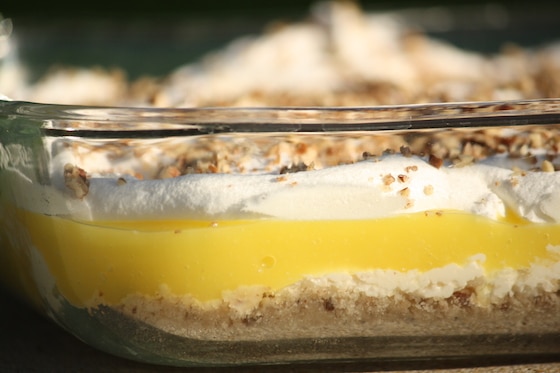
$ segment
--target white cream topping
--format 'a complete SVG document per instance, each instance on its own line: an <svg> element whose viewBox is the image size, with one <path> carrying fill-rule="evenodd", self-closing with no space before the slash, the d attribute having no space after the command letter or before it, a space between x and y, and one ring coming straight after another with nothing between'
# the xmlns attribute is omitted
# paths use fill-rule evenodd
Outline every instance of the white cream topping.
<svg viewBox="0 0 560 373"><path fill-rule="evenodd" d="M433 297L442 298L450 297L456 291L463 289L470 284L475 284L484 274L483 264L486 259L484 255L480 254L469 259L464 265L452 264L427 271L422 273L415 270L404 272L393 270L375 270L353 274L342 273L316 277L309 277L305 280L316 286L325 287L334 286L339 289L349 291L364 292L367 296L378 297L387 297L399 292L416 295L423 298L429 298Z"/></svg>
<svg viewBox="0 0 560 373"><path fill-rule="evenodd" d="M444 166L435 168L421 158L390 155L346 165L286 174L191 174L169 179L153 180L139 180L126 175L126 183L117 182L119 175L99 176L83 165L91 177L88 194L82 199L75 198L63 184L61 160L68 161L66 154L53 161L53 185L38 187L28 179L15 176L19 181L15 191L23 197L17 201L32 211L50 214L70 215L87 220L149 219L211 219L245 217L265 217L287 219L358 219L377 218L429 210L457 210L497 219L504 216L507 207L527 220L534 222L560 222L560 197L553 192L560 189L560 174L556 172L519 172L493 165L489 162L461 167Z"/></svg>

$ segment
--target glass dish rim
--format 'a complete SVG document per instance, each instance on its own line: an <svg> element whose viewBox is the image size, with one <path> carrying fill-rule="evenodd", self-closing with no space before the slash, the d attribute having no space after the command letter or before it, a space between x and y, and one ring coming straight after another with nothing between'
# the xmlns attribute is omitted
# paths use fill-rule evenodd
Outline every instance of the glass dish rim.
<svg viewBox="0 0 560 373"><path fill-rule="evenodd" d="M317 133L351 132L406 131L488 127L511 127L527 125L547 125L560 124L560 98L537 99L427 103L369 106L337 106L329 107L307 106L245 107L191 107L179 108L69 105L6 100L0 100L0 118L13 118L27 119L37 122L45 133L56 136L70 135L75 136L115 137L144 133L188 136L221 133Z"/></svg>

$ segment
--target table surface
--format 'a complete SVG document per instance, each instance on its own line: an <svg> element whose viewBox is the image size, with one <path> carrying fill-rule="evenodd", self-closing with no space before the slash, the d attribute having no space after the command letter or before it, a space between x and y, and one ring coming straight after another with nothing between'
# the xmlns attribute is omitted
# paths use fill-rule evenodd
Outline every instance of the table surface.
<svg viewBox="0 0 560 373"><path fill-rule="evenodd" d="M395 362L390 363L328 364L316 366L305 365L261 367L216 368L208 369L201 368L189 369L170 367L161 367L130 361L101 352L85 344L10 296L0 292L3 300L0 306L0 372L45 372L56 371L89 372L181 372L188 371L199 372L220 371L233 373L246 372L356 372L373 371L426 372L431 371L461 373L473 372L482 373L498 372L502 373L515 371L522 372L560 372L560 356L527 360L515 358L478 361L474 360L454 361L428 361L411 363Z"/></svg>

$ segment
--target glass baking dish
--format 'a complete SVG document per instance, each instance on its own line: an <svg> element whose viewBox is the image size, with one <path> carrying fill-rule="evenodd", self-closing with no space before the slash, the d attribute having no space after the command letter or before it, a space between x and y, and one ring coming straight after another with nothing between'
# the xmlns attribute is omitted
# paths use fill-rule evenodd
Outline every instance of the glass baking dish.
<svg viewBox="0 0 560 373"><path fill-rule="evenodd" d="M539 356L560 354L560 130L560 100L535 100L332 108L207 108L173 109L72 106L0 101L0 275L3 284L81 340L109 353L144 362L183 366L261 364L320 361L404 360L490 356Z"/></svg>

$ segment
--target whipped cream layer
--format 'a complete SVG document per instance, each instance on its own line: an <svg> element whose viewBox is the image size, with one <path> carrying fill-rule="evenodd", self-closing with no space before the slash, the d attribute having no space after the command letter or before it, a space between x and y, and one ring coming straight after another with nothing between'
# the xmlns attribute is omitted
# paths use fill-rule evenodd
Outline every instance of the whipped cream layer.
<svg viewBox="0 0 560 373"><path fill-rule="evenodd" d="M461 167L445 166L436 169L425 159L415 156L389 155L345 165L285 174L190 174L168 179L142 180L124 175L96 174L95 164L100 164L95 160L90 164L77 164L88 173L89 191L83 198L76 198L64 184L62 167L68 160L68 154L62 153L53 159L52 186L40 186L40 193L35 190L38 186L21 177L17 192L37 198L20 198L27 209L37 212L60 215L69 215L86 220L167 219L209 219L265 217L270 218L316 220L380 218L400 214L431 210L458 210L498 220L504 218L509 211L531 222L560 222L560 197L554 191L560 190L560 175L556 172L521 171L510 167L508 160L500 156L492 157L480 162Z"/></svg>

